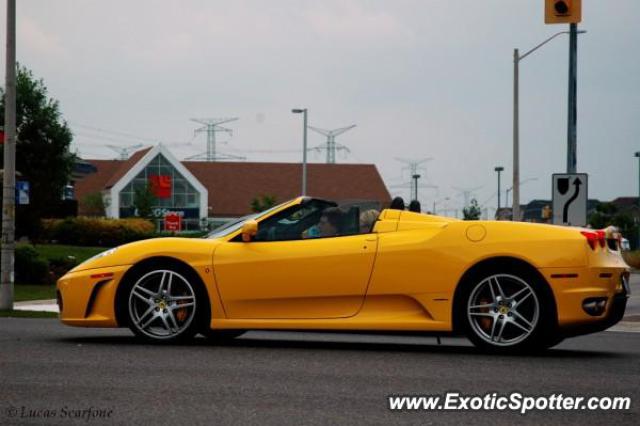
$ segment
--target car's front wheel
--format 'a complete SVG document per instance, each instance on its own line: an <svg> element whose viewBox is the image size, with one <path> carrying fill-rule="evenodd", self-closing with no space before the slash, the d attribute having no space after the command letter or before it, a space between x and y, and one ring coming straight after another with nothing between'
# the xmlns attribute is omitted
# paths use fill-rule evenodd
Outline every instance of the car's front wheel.
<svg viewBox="0 0 640 426"><path fill-rule="evenodd" d="M126 297L129 328L137 335L151 341L161 341L168 342L181 340L192 337L198 330L198 317L200 306L197 283L190 281L187 274L177 269L167 268L144 270L135 277Z"/></svg>
<svg viewBox="0 0 640 426"><path fill-rule="evenodd" d="M544 292L539 281L529 274L499 273L483 274L467 286L463 294L462 320L468 338L479 348L494 352L508 352L543 349L548 346L549 337L552 312L549 301L545 299Z"/></svg>

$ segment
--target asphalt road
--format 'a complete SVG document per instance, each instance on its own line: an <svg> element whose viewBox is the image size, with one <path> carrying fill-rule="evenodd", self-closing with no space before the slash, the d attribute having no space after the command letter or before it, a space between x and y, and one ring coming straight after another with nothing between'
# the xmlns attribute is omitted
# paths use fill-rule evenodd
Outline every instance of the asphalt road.
<svg viewBox="0 0 640 426"><path fill-rule="evenodd" d="M230 344L214 345L201 338L182 346L158 346L139 343L127 330L69 328L52 319L18 319L0 318L0 424L73 424L60 413L91 408L111 412L108 419L77 420L77 424L189 424L453 424L556 423L571 424L640 424L640 333L605 332L566 341L556 348L538 356L491 356L478 353L466 340L449 338L437 345L435 338L262 332L249 333ZM453 390L468 394L520 392L532 395L557 393L592 396L628 396L632 398L631 411L619 412L533 412L524 416L511 412L393 412L388 410L387 396L393 394L437 394ZM56 411L56 418L45 418L46 410Z"/></svg>

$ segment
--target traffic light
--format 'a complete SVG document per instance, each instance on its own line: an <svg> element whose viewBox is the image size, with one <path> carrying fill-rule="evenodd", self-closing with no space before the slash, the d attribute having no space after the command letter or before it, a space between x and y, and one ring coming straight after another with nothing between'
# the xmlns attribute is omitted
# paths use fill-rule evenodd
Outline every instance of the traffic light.
<svg viewBox="0 0 640 426"><path fill-rule="evenodd" d="M545 24L570 23L579 23L581 20L581 0L545 0Z"/></svg>

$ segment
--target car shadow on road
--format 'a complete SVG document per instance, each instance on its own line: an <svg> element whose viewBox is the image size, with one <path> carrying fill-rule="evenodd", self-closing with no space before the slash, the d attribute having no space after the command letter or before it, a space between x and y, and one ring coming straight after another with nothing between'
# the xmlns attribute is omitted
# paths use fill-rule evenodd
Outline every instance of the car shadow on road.
<svg viewBox="0 0 640 426"><path fill-rule="evenodd" d="M319 335L317 339L310 338L306 333L304 339L292 337L293 333L287 333L283 337L274 332L272 336L262 337L243 336L232 340L215 341L199 337L180 343L166 344L150 343L129 335L113 335L70 337L61 340L74 344L97 345L126 345L154 347L191 348L225 350L240 348L267 349L287 349L341 351L360 351L406 353L454 354L463 355L490 355L494 357L524 357L556 359L567 358L600 359L627 358L630 354L616 352L598 351L586 349L554 348L536 353L500 355L488 354L474 347L464 338L443 338L443 344L438 344L435 338L419 338L423 341L411 341L403 342L403 337L393 336L394 342L388 341L391 336L386 336L378 342L375 336L366 336L364 341L362 335L357 335L357 339L347 341L343 335L332 340L325 334Z"/></svg>

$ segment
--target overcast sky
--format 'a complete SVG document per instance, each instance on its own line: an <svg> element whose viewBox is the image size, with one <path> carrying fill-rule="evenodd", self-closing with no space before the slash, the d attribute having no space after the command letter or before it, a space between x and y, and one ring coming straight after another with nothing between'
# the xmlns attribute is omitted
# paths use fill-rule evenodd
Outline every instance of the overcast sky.
<svg viewBox="0 0 640 426"><path fill-rule="evenodd" d="M423 206L431 205L435 197L450 197L449 208L460 207L463 198L452 187L475 188L479 203L496 206L496 165L505 166L503 190L512 183L512 48L529 49L566 25L544 25L543 0L387 0L157 1L19 0L17 16L17 59L45 82L74 131L74 146L84 158L109 158L115 155L105 144L128 145L157 140L168 144L179 159L206 151L205 134L194 135L193 117L240 117L228 126L235 130L232 137L220 133L219 151L259 161L301 161L302 116L290 114L291 107L308 107L310 125L329 129L354 124L358 126L336 139L352 151L338 153L338 162L376 163L391 193L408 196L408 190L396 187L410 178L395 157L411 159L434 158L427 164L426 181L439 189L420 189ZM640 148L640 0L584 0L582 28L589 32L578 37L578 172L590 173L590 197L604 199L638 193L638 161L632 154ZM568 36L559 37L521 62L521 179L536 178L522 186L522 201L550 197L551 173L566 171L566 139ZM310 131L310 146L322 145L326 138ZM5 35L5 2L2 2L1 33ZM325 161L324 153L309 156L313 162Z"/></svg>

